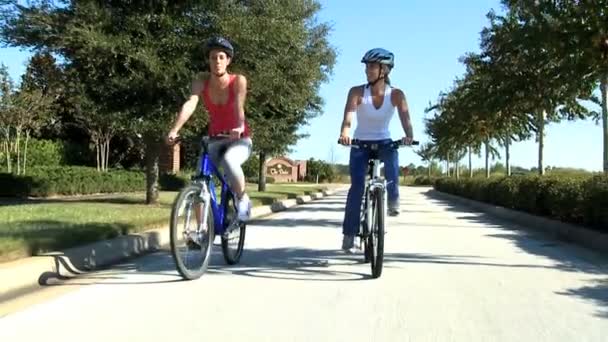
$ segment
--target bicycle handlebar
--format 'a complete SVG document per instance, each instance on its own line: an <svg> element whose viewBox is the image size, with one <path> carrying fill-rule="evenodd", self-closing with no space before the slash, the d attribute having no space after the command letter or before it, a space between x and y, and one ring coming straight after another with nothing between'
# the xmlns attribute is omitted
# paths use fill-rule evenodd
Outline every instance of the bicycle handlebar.
<svg viewBox="0 0 608 342"><path fill-rule="evenodd" d="M396 148L402 147L405 146L410 146L419 145L419 141L413 140L411 144L410 145L404 144L402 140L394 140L389 143L385 144L387 145L391 145L391 147ZM373 143L364 143L357 139L353 139L352 138L350 146L363 147L367 147L364 145L370 145ZM346 146L349 146L347 145L341 144L339 140L338 139L338 144Z"/></svg>
<svg viewBox="0 0 608 342"><path fill-rule="evenodd" d="M203 139L218 138L223 139L227 139L231 137L230 133L228 132L221 132L221 133L211 136L206 135L201 138ZM176 138L168 141L167 142L171 144L175 144L181 142L182 142L182 140L181 136L178 135ZM241 138L243 134L241 132Z"/></svg>

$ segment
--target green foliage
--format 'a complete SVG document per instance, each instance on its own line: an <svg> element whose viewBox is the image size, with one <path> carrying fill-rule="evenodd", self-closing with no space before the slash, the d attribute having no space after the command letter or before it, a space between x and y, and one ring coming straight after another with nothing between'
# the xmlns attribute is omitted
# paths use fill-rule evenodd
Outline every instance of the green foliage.
<svg viewBox="0 0 608 342"><path fill-rule="evenodd" d="M73 166L69 167L38 167L30 169L26 176L21 176L4 173L0 174L0 197L19 197L23 196L44 197L56 195L70 195L143 191L145 187L144 174L140 172L121 170L112 170L108 172L98 172L95 168Z"/></svg>
<svg viewBox="0 0 608 342"><path fill-rule="evenodd" d="M608 108L606 104L606 85L608 81L608 33L606 29L608 0L582 2L543 0L534 1L502 0L504 10L500 15L493 11L488 12L489 25L481 31L480 54L468 53L460 59L466 68L465 75L455 80L453 87L446 92L442 92L437 103L426 109L436 114L426 121L426 132L431 136L433 157L446 160L468 146L478 153L482 144L496 142L503 147L512 140L524 140L535 134L539 142L539 151L543 151L544 127L548 123L575 119L598 118L598 113L582 106L581 99L601 103L592 93L601 81L603 117L608 122ZM604 125L605 169L608 173L608 125ZM544 171L541 153L537 171ZM497 150L491 146L491 155L497 156Z"/></svg>
<svg viewBox="0 0 608 342"><path fill-rule="evenodd" d="M599 175L594 176L588 175L573 176L551 175L542 176L534 175L523 175L525 176L463 179L443 178L437 180L434 185L437 190L501 206L576 224L584 224L607 232L608 222L608 177Z"/></svg>
<svg viewBox="0 0 608 342"><path fill-rule="evenodd" d="M74 91L75 113L93 113L84 116L83 125L90 128L91 120L95 127L102 123L119 122L120 129L127 127L149 138L148 143L164 134L180 105L189 94L191 79L206 70L202 41L213 35L224 35L236 46L236 56L231 67L233 71L243 73L248 79L247 117L254 133L254 151L268 155L283 152L300 138L298 129L321 112L322 99L318 95L319 88L331 72L336 54L328 42L329 25L318 21L319 2L295 0L278 1L270 0L242 1L173 1L131 2L65 1L59 5L53 2L33 2L25 6L15 6L7 9L0 23L0 37L6 44L53 52L61 56ZM148 185L154 184L157 149L149 148ZM205 120L192 125L198 130L204 128ZM114 132L116 127L101 127L107 132ZM115 120L97 120L112 114Z"/></svg>
<svg viewBox="0 0 608 342"><path fill-rule="evenodd" d="M58 141L53 141L32 139L28 142L27 157L27 162L29 166L57 166L65 164L65 159L66 155L64 142Z"/></svg>
<svg viewBox="0 0 608 342"><path fill-rule="evenodd" d="M312 158L307 161L307 174L305 178L306 182L316 182L318 177L318 182L332 182L335 177L335 171L333 167L328 163L321 160L316 160Z"/></svg>
<svg viewBox="0 0 608 342"><path fill-rule="evenodd" d="M69 141L56 141L36 139L31 139L28 141L27 154L27 169L26 174L29 174L29 169L34 168L65 165L85 165L90 164L92 157L88 146ZM6 173L6 153L0 150L0 170ZM13 154L10 159L15 163L17 157Z"/></svg>
<svg viewBox="0 0 608 342"><path fill-rule="evenodd" d="M64 158L66 157L65 144L59 141L54 141L31 139L28 141L27 156L27 167L48 166L57 166L65 164ZM4 151L0 151L0 161L4 161L1 170L6 172L7 170L5 163L6 158L6 154ZM13 153L11 157L13 163L16 163L16 157Z"/></svg>
<svg viewBox="0 0 608 342"><path fill-rule="evenodd" d="M247 182L252 183L257 183L259 179L259 156L253 154L242 166L243 172L245 176ZM269 177L266 177L267 183Z"/></svg>
<svg viewBox="0 0 608 342"><path fill-rule="evenodd" d="M438 177L418 176L417 176L414 181L413 184L417 186L430 186L434 185L434 184L438 178Z"/></svg>
<svg viewBox="0 0 608 342"><path fill-rule="evenodd" d="M179 173L177 174L161 174L159 178L159 185L161 190L168 191L178 191L187 185L190 181L190 176L186 173Z"/></svg>

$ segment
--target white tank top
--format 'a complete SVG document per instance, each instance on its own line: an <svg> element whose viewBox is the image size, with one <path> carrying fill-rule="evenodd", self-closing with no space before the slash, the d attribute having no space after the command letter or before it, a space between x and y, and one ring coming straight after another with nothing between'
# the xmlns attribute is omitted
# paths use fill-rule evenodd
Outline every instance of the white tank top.
<svg viewBox="0 0 608 342"><path fill-rule="evenodd" d="M375 109L371 94L371 87L364 86L364 91L362 101L362 103L358 106L356 114L357 120L357 126L354 133L353 138L361 140L377 140L390 139L389 124L394 113L395 108L392 103L391 98L392 87L387 84L382 105L379 109Z"/></svg>

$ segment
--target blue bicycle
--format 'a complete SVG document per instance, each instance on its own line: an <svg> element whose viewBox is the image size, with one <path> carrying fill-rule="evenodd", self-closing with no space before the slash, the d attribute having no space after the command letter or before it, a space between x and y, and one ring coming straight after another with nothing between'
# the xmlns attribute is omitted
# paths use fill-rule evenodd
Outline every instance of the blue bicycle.
<svg viewBox="0 0 608 342"><path fill-rule="evenodd" d="M170 241L172 254L178 271L183 278L190 280L200 278L207 269L215 236L220 235L223 254L225 261L231 265L239 262L243 252L245 237L246 223L238 220L235 194L231 191L223 176L209 158L208 151L209 143L217 139L225 139L225 136L211 138L206 136L202 140L200 164L198 173L192 177L191 182L180 191L173 204L170 222ZM216 196L216 185L213 175L217 178L221 187L220 194L220 203Z"/></svg>

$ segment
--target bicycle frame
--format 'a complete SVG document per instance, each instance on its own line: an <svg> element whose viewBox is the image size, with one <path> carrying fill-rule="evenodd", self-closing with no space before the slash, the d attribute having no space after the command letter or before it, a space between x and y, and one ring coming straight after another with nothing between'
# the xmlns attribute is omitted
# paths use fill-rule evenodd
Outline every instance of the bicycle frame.
<svg viewBox="0 0 608 342"><path fill-rule="evenodd" d="M211 212L214 218L214 230L216 235L222 235L225 231L225 225L224 223L226 210L225 205L227 202L228 196L234 196L223 176L218 169L213 163L209 157L207 149L208 149L208 142L204 141L199 166L200 172L195 178L195 180L203 180L202 185L201 197L205 200L208 197L210 201L210 206ZM214 174L221 182L220 202L218 204L215 188L215 183L212 177ZM206 206L203 213L207 212L208 207ZM206 220L206 215L203 215L203 220Z"/></svg>
<svg viewBox="0 0 608 342"><path fill-rule="evenodd" d="M368 164L370 168L368 174L369 178L366 182L366 185L364 194L365 198L362 204L361 217L360 221L364 221L364 216L367 226L373 219L373 213L370 206L371 194L375 189L380 188L383 194L385 193L386 185L386 180L381 177L381 171L382 164L381 160L377 158L372 158ZM369 232L369 227L365 227L368 228L361 232L365 237ZM362 228L360 224L360 230Z"/></svg>

